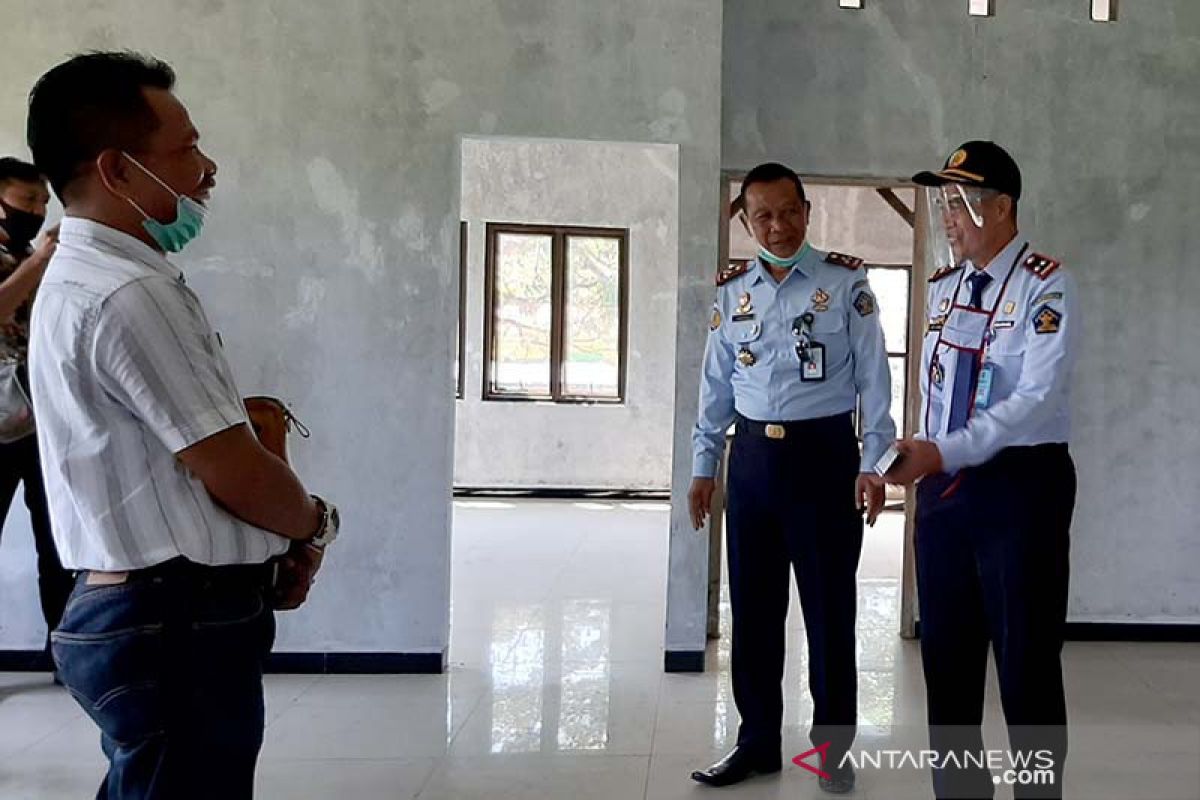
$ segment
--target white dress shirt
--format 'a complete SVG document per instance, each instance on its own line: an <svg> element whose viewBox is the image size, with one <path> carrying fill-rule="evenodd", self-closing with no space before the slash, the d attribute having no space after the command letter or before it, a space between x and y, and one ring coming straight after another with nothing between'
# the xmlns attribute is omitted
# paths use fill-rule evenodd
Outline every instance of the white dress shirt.
<svg viewBox="0 0 1200 800"><path fill-rule="evenodd" d="M176 457L177 453L221 431L247 422L245 410L217 338L196 295L185 285L181 271L158 252L137 239L93 221L68 216L61 224L59 245L39 289L31 323L30 372L41 455L55 541L65 568L116 571L147 567L180 556L202 564L260 563L287 550L288 540L241 521L219 507L200 482Z"/></svg>

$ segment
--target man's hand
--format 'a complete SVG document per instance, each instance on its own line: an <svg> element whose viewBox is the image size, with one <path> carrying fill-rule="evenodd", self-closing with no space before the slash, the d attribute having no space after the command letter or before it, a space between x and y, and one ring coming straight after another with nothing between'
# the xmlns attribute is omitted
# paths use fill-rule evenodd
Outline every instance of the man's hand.
<svg viewBox="0 0 1200 800"><path fill-rule="evenodd" d="M43 267L48 264L57 247L58 243L59 226L56 225L42 233L41 238L30 257L38 259Z"/></svg>
<svg viewBox="0 0 1200 800"><path fill-rule="evenodd" d="M929 474L943 472L943 463L941 454L935 443L926 440L906 439L896 443L902 458L897 465L884 476L886 482L901 485L909 485Z"/></svg>
<svg viewBox="0 0 1200 800"><path fill-rule="evenodd" d="M274 596L274 608L278 610L293 610L305 602L315 577L323 562L324 550L303 542L294 541L285 555L280 558L278 576L273 590Z"/></svg>
<svg viewBox="0 0 1200 800"><path fill-rule="evenodd" d="M856 505L860 512L866 509L866 521L868 526L873 526L885 503L886 489L885 481L880 477L872 473L861 473L857 476L855 489Z"/></svg>
<svg viewBox="0 0 1200 800"><path fill-rule="evenodd" d="M712 499L716 485L715 478L694 477L688 493L688 497L691 519L694 529L698 531L703 527L711 511Z"/></svg>

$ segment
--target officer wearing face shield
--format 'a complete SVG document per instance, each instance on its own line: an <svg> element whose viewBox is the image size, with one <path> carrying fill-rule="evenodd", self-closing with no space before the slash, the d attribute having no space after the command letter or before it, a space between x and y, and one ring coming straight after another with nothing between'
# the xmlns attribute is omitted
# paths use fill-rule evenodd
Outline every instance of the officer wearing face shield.
<svg viewBox="0 0 1200 800"><path fill-rule="evenodd" d="M1060 657L1067 606L1069 531L1077 487L1074 466L1068 450L1070 377L1080 328L1075 285L1057 260L1041 254L1018 231L1017 210L1022 188L1020 170L1008 153L990 141L971 141L952 152L940 171L918 173L913 180L928 189L930 248L940 267L929 277L927 326L923 344L921 433L899 444L902 460L885 476L890 483L909 484L918 480L916 538L922 648L932 749L941 752L980 753L987 651L993 649L1012 749L1050 756L1057 781L1052 786L1016 787L1016 798L1062 798L1062 765L1066 754L1066 714ZM972 766L934 771L934 787L938 798L991 798L995 786L987 769Z"/></svg>
<svg viewBox="0 0 1200 800"><path fill-rule="evenodd" d="M855 778L851 765L839 766L855 736L857 688L855 649L856 576L863 536L862 510L872 525L884 502L883 488L866 476L894 439L895 427L890 415L890 376L877 306L860 258L815 250L806 240L810 207L797 174L781 164L763 164L748 173L739 200L745 226L761 247L753 263L721 271L702 373L689 504L697 531L710 513L714 481L730 423L736 423L729 464L727 535L732 616L732 671L734 696L741 718L736 749L710 768L692 774L696 782L725 787L755 774L780 771L786 615L789 603L789 566L795 571L808 639L809 672L814 711L811 735L814 746L829 745L820 786L833 794L852 791ZM864 438L861 454L852 421L855 408L860 408Z"/></svg>
<svg viewBox="0 0 1200 800"><path fill-rule="evenodd" d="M61 566L54 543L39 457L35 423L30 402L27 365L31 303L56 245L56 231L49 231L35 247L34 243L45 222L49 193L45 178L35 166L11 157L0 158L0 524L5 518L19 486L23 487L37 554L38 585L42 612L49 631L57 627L73 583L70 573ZM44 667L50 667L48 640Z"/></svg>

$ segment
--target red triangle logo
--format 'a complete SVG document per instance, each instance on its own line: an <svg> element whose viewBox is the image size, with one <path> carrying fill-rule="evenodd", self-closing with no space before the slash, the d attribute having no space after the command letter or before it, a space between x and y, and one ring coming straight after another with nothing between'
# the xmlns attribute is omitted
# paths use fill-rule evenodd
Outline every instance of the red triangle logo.
<svg viewBox="0 0 1200 800"><path fill-rule="evenodd" d="M827 742L819 746L796 756L793 760L794 764L815 774L825 779L829 779L832 777L822 769L827 759L830 743ZM806 763L805 759L818 753L820 757L820 766L818 767Z"/></svg>

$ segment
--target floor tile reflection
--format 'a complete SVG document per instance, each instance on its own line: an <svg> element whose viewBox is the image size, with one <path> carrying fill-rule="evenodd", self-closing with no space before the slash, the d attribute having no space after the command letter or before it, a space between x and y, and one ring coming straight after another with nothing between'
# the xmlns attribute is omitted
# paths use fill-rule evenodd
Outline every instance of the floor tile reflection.
<svg viewBox="0 0 1200 800"><path fill-rule="evenodd" d="M441 676L270 676L267 681L268 730L257 782L263 798L359 797L363 798L609 800L692 798L706 796L687 776L734 744L738 723L729 670L728 590L722 591L721 637L708 643L708 673L663 674L662 663L669 507L662 503L487 500L456 501L449 669ZM1063 653L1073 726L1068 797L1200 799L1200 704L1193 685L1200 645L1070 644ZM904 520L887 514L867 535L858 589L859 747L924 747L924 689L918 645L899 638L899 560ZM93 795L103 768L95 731L70 698L42 676L0 674L0 797L55 800ZM793 595L784 681L784 747L788 758L809 748L807 732L812 712L803 621ZM782 774L721 792L721 798L822 798L813 775L786 762ZM928 776L918 771L862 771L856 797L877 800L930 798ZM989 742L1005 738L992 675L986 719Z"/></svg>

